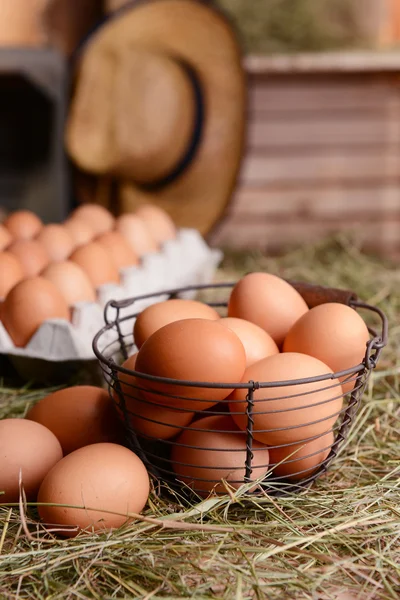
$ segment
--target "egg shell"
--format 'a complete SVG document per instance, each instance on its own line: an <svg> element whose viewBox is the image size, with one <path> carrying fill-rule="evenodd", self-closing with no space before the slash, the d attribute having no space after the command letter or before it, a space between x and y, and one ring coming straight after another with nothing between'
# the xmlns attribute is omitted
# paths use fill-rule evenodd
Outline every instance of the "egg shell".
<svg viewBox="0 0 400 600"><path fill-rule="evenodd" d="M267 273L254 272L246 275L237 282L230 295L228 306L228 317L241 318L254 323L269 333L280 348L289 330L298 319L308 311L307 304L299 293L289 283L277 276Z"/></svg>
<svg viewBox="0 0 400 600"><path fill-rule="evenodd" d="M252 413L253 421L253 435L255 439L271 446L300 442L321 434L332 428L338 417L343 405L343 390L338 380L334 378L323 381L255 389L253 394L254 404ZM265 358L249 367L243 377L243 381L249 381L269 383L289 382L293 380L333 374L332 370L318 359L299 353L282 353ZM236 389L231 397L230 409L233 419L242 430L246 430L248 420L246 413L246 389Z"/></svg>
<svg viewBox="0 0 400 600"><path fill-rule="evenodd" d="M213 491L217 493L226 493L226 488L220 481L224 478L232 487L237 488L244 483L246 458L246 434L239 430L229 415L214 416L199 419L179 436L172 448L171 457L171 462L178 480L193 488L200 495L207 495ZM267 447L254 441L251 480L259 479L268 472L269 464L269 452Z"/></svg>
<svg viewBox="0 0 400 600"><path fill-rule="evenodd" d="M5 251L0 253L0 298L5 298L9 291L20 281L24 278L24 270L19 260L10 252Z"/></svg>
<svg viewBox="0 0 400 600"><path fill-rule="evenodd" d="M52 263L42 272L41 276L50 281L56 286L63 296L68 305L68 307L80 302L96 302L96 293L92 284L89 278L83 269L78 265L72 261L61 261L63 262Z"/></svg>
<svg viewBox="0 0 400 600"><path fill-rule="evenodd" d="M53 432L60 442L65 456L79 448L90 444L106 442L122 442L123 438L122 429L114 407L107 391L95 386L73 386L55 392L43 398L34 406L29 411L26 418L33 421L40 423Z"/></svg>
<svg viewBox="0 0 400 600"><path fill-rule="evenodd" d="M73 250L75 245L73 238L66 228L60 224L50 224L43 227L36 238L38 242L42 244L45 249L50 261L55 262L66 260Z"/></svg>
<svg viewBox="0 0 400 600"><path fill-rule="evenodd" d="M88 223L93 230L95 235L99 235L114 228L115 219L111 213L105 208L99 204L86 203L81 205L73 211L72 218L80 219Z"/></svg>
<svg viewBox="0 0 400 600"><path fill-rule="evenodd" d="M142 219L147 225L151 233L157 244L162 244L167 241L175 239L177 234L176 226L167 212L157 206L149 204L144 204L136 208L135 215Z"/></svg>
<svg viewBox="0 0 400 600"><path fill-rule="evenodd" d="M66 456L48 473L40 487L38 498L39 503L53 504L53 506L37 506L42 521L63 527L78 527L77 531L59 531L66 536L73 537L81 530L98 531L118 528L131 520L129 513L140 513L146 504L149 494L149 476L143 463L135 454L125 447L116 444L100 443L83 447ZM61 504L69 506L56 506Z"/></svg>
<svg viewBox="0 0 400 600"><path fill-rule="evenodd" d="M41 277L34 277L23 280L13 287L5 299L2 310L2 321L8 333L17 347L24 347L43 322L49 319L64 319L68 321L70 317L69 308L62 295L53 283Z"/></svg>
<svg viewBox="0 0 400 600"><path fill-rule="evenodd" d="M330 431L321 435L316 438L306 442L273 448L269 448L270 464L273 471L273 475L277 477L283 477L291 481L296 481L310 477L315 473L329 455L332 446L334 442L334 434L331 429Z"/></svg>
<svg viewBox="0 0 400 600"><path fill-rule="evenodd" d="M143 219L132 213L126 213L117 218L116 223L116 230L123 235L126 240L135 254L140 257L146 254L157 252L159 248L156 241L152 235L149 227Z"/></svg>
<svg viewBox="0 0 400 600"><path fill-rule="evenodd" d="M263 329L257 325L246 320L232 317L224 317L218 322L227 327L237 335L241 341L245 349L246 355L246 367L257 362L263 358L279 353L279 348L269 334Z"/></svg>
<svg viewBox="0 0 400 600"><path fill-rule="evenodd" d="M313 356L324 362L336 373L358 366L364 360L367 344L371 338L367 327L361 316L352 308L346 305L338 303L324 303L313 308L296 322L286 336L283 347L283 352L299 352ZM344 392L348 392L354 387L357 374L341 377L342 383L347 377L349 381L343 383Z"/></svg>
<svg viewBox="0 0 400 600"><path fill-rule="evenodd" d="M26 277L33 277L39 275L44 268L49 264L49 257L43 245L38 241L34 239L30 239L28 240L19 240L15 241L8 247L8 251L12 253L18 259L22 266Z"/></svg>
<svg viewBox="0 0 400 600"><path fill-rule="evenodd" d="M97 242L92 242L84 246L77 248L71 255L69 259L76 263L84 270L95 288L107 283L119 283L119 272L117 267L107 251L102 245Z"/></svg>
<svg viewBox="0 0 400 600"><path fill-rule="evenodd" d="M100 243L107 251L118 269L121 269L139 264L138 256L134 253L131 247L122 235L116 231L111 231L102 234L96 238L96 242Z"/></svg>
<svg viewBox="0 0 400 600"><path fill-rule="evenodd" d="M11 234L14 240L29 240L34 238L42 228L43 224L39 217L29 210L20 210L12 213L6 218L3 224Z"/></svg>
<svg viewBox="0 0 400 600"><path fill-rule="evenodd" d="M154 399L150 400L151 395L148 391L146 399L141 393L143 387L143 383L133 375L129 375L124 373L118 373L118 380L119 380L123 397L123 405L118 390L114 389L113 394L121 418L125 424L124 412L127 413L129 425L137 434L149 438L163 440L169 439L180 433L180 431L190 423L193 418L194 413L187 410L180 410L167 407L158 403L156 394ZM123 364L122 367L128 370L135 370L137 354L130 356Z"/></svg>
<svg viewBox="0 0 400 600"><path fill-rule="evenodd" d="M0 421L0 503L7 502L17 502L19 498L19 474L21 470L23 488L28 500L35 500L39 488L43 480L52 467L63 458L61 446L55 435L43 425L22 419L5 419Z"/></svg>
<svg viewBox="0 0 400 600"><path fill-rule="evenodd" d="M133 334L136 346L140 348L147 339L156 331L162 327L172 322L192 318L202 318L212 320L219 320L220 316L216 310L206 304L197 301L184 299L172 299L165 301L156 303L143 310L138 316L134 324Z"/></svg>
<svg viewBox="0 0 400 600"><path fill-rule="evenodd" d="M4 225L0 224L0 251L5 250L11 243L13 239L12 235L9 231Z"/></svg>
<svg viewBox="0 0 400 600"><path fill-rule="evenodd" d="M245 370L246 358L243 345L235 334L217 321L202 319L187 319L170 323L159 329L149 337L139 350L136 363L136 370L147 375L193 382L225 384L240 381ZM190 410L204 410L228 396L233 388L216 388L179 385L143 380L144 387L153 392L162 392L158 396L158 403ZM148 393L143 391L144 398Z"/></svg>
<svg viewBox="0 0 400 600"><path fill-rule="evenodd" d="M74 242L75 247L79 247L92 241L96 235L93 229L88 222L82 219L76 218L71 218L64 222L64 226L67 230L71 236Z"/></svg>

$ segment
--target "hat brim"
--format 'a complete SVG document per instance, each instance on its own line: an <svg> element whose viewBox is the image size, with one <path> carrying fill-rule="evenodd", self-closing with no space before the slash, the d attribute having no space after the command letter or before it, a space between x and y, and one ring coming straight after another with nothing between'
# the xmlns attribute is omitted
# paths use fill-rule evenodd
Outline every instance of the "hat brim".
<svg viewBox="0 0 400 600"><path fill-rule="evenodd" d="M124 48L147 47L182 59L194 69L201 84L205 109L205 115L201 140L194 159L180 176L165 186L154 190L145 189L128 180L118 182L118 212L130 212L141 204L149 202L159 206L168 212L178 226L197 228L204 236L217 223L230 200L236 182L244 147L246 104L246 85L240 48L234 31L227 19L214 8L195 0L138 0L123 8L91 35L85 44L83 51L98 52L113 52Z"/></svg>

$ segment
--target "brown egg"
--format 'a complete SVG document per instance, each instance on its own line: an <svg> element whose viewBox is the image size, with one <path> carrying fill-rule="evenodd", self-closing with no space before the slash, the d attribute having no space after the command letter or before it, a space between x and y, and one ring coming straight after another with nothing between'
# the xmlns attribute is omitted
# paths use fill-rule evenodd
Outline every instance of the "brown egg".
<svg viewBox="0 0 400 600"><path fill-rule="evenodd" d="M32 239L37 236L43 225L41 220L32 212L28 210L20 210L12 213L6 218L3 224L11 234L15 241L22 239L27 240Z"/></svg>
<svg viewBox="0 0 400 600"><path fill-rule="evenodd" d="M4 326L14 343L18 347L24 347L44 321L55 318L69 320L69 309L62 295L53 283L41 277L34 277L19 282L9 293L4 302L2 313L2 319Z"/></svg>
<svg viewBox="0 0 400 600"><path fill-rule="evenodd" d="M154 205L148 204L143 204L136 209L135 214L145 222L157 244L162 244L168 240L172 240L176 238L177 233L175 225L173 221L166 211Z"/></svg>
<svg viewBox="0 0 400 600"><path fill-rule="evenodd" d="M315 473L328 456L334 441L334 435L332 430L310 441L276 448L269 448L270 460L270 464L273 469L273 475L277 477L283 477L289 480L297 481L309 477Z"/></svg>
<svg viewBox="0 0 400 600"><path fill-rule="evenodd" d="M77 248L69 258L81 267L88 276L92 284L95 288L107 283L119 283L119 272L114 262L109 255L108 251L102 245L97 242L92 242L84 246Z"/></svg>
<svg viewBox="0 0 400 600"><path fill-rule="evenodd" d="M244 276L234 287L231 293L228 306L228 316L241 318L254 323L269 333L280 348L288 331L299 318L309 310L302 296L292 286L282 279L272 274L255 272Z"/></svg>
<svg viewBox="0 0 400 600"><path fill-rule="evenodd" d="M135 322L133 332L136 346L140 348L147 339L156 331L165 325L175 321L191 318L201 318L211 320L219 320L220 317L216 310L208 305L197 301L182 299L173 299L162 302L159 302L152 305L143 310L138 316Z"/></svg>
<svg viewBox="0 0 400 600"><path fill-rule="evenodd" d="M262 359L274 354L278 354L279 350L276 344L270 335L264 330L258 326L246 320L232 317L221 318L219 322L223 325L227 327L237 335L241 341L245 349L246 355L246 367Z"/></svg>
<svg viewBox="0 0 400 600"><path fill-rule="evenodd" d="M118 528L131 520L130 513L140 513L146 504L149 493L149 476L143 463L131 450L117 444L101 443L82 447L63 458L46 476L39 490L38 502L48 504L37 507L41 518L46 523L56 524L62 527L78 527L76 532L59 531L60 533L71 537L77 534L79 530L100 531Z"/></svg>
<svg viewBox="0 0 400 600"><path fill-rule="evenodd" d="M50 281L60 290L69 307L78 302L96 302L96 294L93 286L89 278L83 269L77 264L71 261L64 261L50 264L41 274L44 278Z"/></svg>
<svg viewBox="0 0 400 600"><path fill-rule="evenodd" d="M193 488L199 495L204 496L213 491L217 493L226 493L226 489L220 479L224 479L231 486L237 489L244 483L246 459L246 434L239 430L229 415L217 416L213 415L198 420L178 437L172 448L171 457L171 462L178 480ZM269 452L267 447L254 441L251 480L257 480L268 473L269 463Z"/></svg>
<svg viewBox="0 0 400 600"><path fill-rule="evenodd" d="M130 246L122 234L116 231L111 231L103 234L96 238L96 242L100 243L107 251L114 262L118 269L129 267L139 264L138 256L134 253Z"/></svg>
<svg viewBox="0 0 400 600"><path fill-rule="evenodd" d="M76 218L69 218L64 224L64 226L67 230L71 236L74 242L75 247L79 247L92 241L96 235L91 226L89 222L82 219Z"/></svg>
<svg viewBox="0 0 400 600"><path fill-rule="evenodd" d="M49 263L49 257L43 245L35 239L29 240L18 240L14 242L8 247L8 251L15 255L21 264L27 277L33 277L39 274Z"/></svg>
<svg viewBox="0 0 400 600"><path fill-rule="evenodd" d="M113 393L115 402L118 404L118 411L122 420L125 422L123 411L123 407L128 417L129 425L137 434L150 438L164 440L172 438L191 422L194 413L189 411L169 408L158 403L156 394L154 399L151 399L151 393L147 392L147 399L140 393L144 382L133 375L128 375L123 373L119 373L118 378L120 382L124 403L124 408L120 397L115 389ZM137 353L127 359L121 367L131 371L135 370L135 366Z"/></svg>
<svg viewBox="0 0 400 600"><path fill-rule="evenodd" d="M45 397L32 407L26 418L40 423L52 431L59 441L62 447L64 455L68 454L77 449L89 444L105 442L120 442L122 438L122 432L118 417L107 391L94 386L74 386L57 391Z"/></svg>
<svg viewBox="0 0 400 600"><path fill-rule="evenodd" d="M126 240L135 254L140 257L148 253L157 252L159 248L158 245L145 221L136 215L130 213L126 213L117 218L116 223L116 230L123 235Z"/></svg>
<svg viewBox="0 0 400 600"><path fill-rule="evenodd" d="M59 224L50 224L43 227L36 239L43 245L51 261L54 262L62 261L68 258L75 246L72 236L64 226Z"/></svg>
<svg viewBox="0 0 400 600"><path fill-rule="evenodd" d="M292 384L255 389L254 393L253 422L253 434L255 439L270 446L301 442L325 432L331 428L338 418L343 405L342 388L338 380L334 378L332 370L318 359L300 353L282 353L265 358L249 367L244 374L242 382L251 381L263 383L288 382L299 379L328 375L332 375L332 379L310 383ZM236 389L231 397L230 409L233 419L242 430L246 430L248 420L246 414L246 389Z"/></svg>
<svg viewBox="0 0 400 600"><path fill-rule="evenodd" d="M205 387L188 386L143 380L144 387L155 392L162 392L157 397L159 403L189 410L201 410L209 407L228 396L233 388L226 384L241 381L245 368L246 358L243 346L236 334L216 321L201 319L187 319L170 323L152 334L141 347L137 357L136 370L144 374L177 380L204 383ZM212 388L206 387L209 383L224 384L228 387ZM144 396L154 401L146 392L142 392Z"/></svg>
<svg viewBox="0 0 400 600"><path fill-rule="evenodd" d="M4 250L8 246L10 245L13 239L12 235L11 234L7 228L1 224L0 225L0 251Z"/></svg>
<svg viewBox="0 0 400 600"><path fill-rule="evenodd" d="M9 252L0 252L0 298L5 298L9 291L20 281L24 278L24 271L22 266L17 257Z"/></svg>
<svg viewBox="0 0 400 600"><path fill-rule="evenodd" d="M98 204L86 203L81 205L73 211L72 216L73 219L78 218L88 223L93 230L96 236L114 229L115 219L111 213L105 208Z"/></svg>
<svg viewBox="0 0 400 600"><path fill-rule="evenodd" d="M338 303L326 303L313 308L295 323L286 336L283 348L284 352L300 352L317 358L329 366L335 373L358 366L363 361L366 351L366 347L370 337L367 326L360 315L352 308L346 305ZM340 380L349 379L347 383L343 383L343 388L346 393L354 387L356 374L352 375L341 377Z"/></svg>
<svg viewBox="0 0 400 600"><path fill-rule="evenodd" d="M20 419L5 419L0 421L0 460L1 464L0 475L0 503L7 502L18 502L19 496L19 474L21 470L23 488L28 500L35 500L39 488L46 475L55 464L62 459L62 450L59 442L52 432L40 424Z"/></svg>

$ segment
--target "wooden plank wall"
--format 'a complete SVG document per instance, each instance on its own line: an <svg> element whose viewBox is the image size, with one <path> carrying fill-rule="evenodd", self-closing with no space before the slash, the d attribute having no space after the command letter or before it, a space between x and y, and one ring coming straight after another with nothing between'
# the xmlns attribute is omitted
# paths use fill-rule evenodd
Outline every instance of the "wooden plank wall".
<svg viewBox="0 0 400 600"><path fill-rule="evenodd" d="M327 73L259 73L250 75L250 93L247 149L237 190L225 218L212 236L212 244L239 248L256 248L271 251L321 238L327 234L350 229L355 231L364 244L387 255L397 255L400 250L400 58L399 72Z"/></svg>

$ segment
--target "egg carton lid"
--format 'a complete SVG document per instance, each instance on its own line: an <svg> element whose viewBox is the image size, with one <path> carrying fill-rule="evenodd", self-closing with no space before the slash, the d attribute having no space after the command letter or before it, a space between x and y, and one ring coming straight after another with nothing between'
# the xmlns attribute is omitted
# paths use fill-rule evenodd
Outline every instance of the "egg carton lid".
<svg viewBox="0 0 400 600"><path fill-rule="evenodd" d="M104 325L104 309L109 300L119 300L132 297L160 292L164 289L201 284L211 280L222 257L222 252L217 249L210 249L198 231L191 229L180 229L175 240L166 241L161 252L144 255L139 265L121 270L121 285L109 284L101 286L98 291L98 303L82 302L73 306L71 322L61 319L51 319L43 322L24 348L16 347L0 321L0 354L8 356L19 369L13 358L36 359L48 362L81 361L95 360L92 345L93 337ZM125 315L138 313L151 304L167 298L161 295L154 298L144 299L127 309ZM123 334L130 334L132 327L132 320L123 322ZM115 336L109 331L110 343Z"/></svg>

